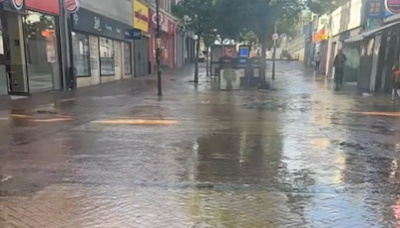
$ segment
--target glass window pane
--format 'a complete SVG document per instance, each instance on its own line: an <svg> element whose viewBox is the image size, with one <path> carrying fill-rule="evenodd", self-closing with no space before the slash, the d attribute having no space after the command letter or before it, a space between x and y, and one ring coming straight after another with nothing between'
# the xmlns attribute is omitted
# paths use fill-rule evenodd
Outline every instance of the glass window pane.
<svg viewBox="0 0 400 228"><path fill-rule="evenodd" d="M126 75L131 74L132 74L131 59L131 47L130 43L125 42L124 45L124 67L125 73Z"/></svg>
<svg viewBox="0 0 400 228"><path fill-rule="evenodd" d="M90 66L89 45L89 41L88 36L82 34L76 33L72 33L73 43L73 60L74 66L76 70L77 76L90 76Z"/></svg>
<svg viewBox="0 0 400 228"><path fill-rule="evenodd" d="M27 15L25 17L24 30L25 28L24 36L25 34L28 71L29 84L32 92L56 89L61 89L60 70L60 66L58 58L58 52L55 17L53 16L31 11L27 11Z"/></svg>
<svg viewBox="0 0 400 228"><path fill-rule="evenodd" d="M100 37L99 40L100 63L101 69L101 75L113 75L115 74L114 53L114 47L113 40L102 37Z"/></svg>

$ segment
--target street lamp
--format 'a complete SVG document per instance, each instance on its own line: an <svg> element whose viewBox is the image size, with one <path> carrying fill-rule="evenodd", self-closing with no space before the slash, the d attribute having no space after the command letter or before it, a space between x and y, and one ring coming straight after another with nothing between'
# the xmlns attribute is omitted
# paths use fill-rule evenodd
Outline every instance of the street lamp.
<svg viewBox="0 0 400 228"><path fill-rule="evenodd" d="M158 92L158 96L162 96L162 92L161 69L161 64L160 60L161 56L161 45L160 26L160 16L159 1L161 0L155 0L156 10L156 32L155 36L156 38L156 55L157 81Z"/></svg>
<svg viewBox="0 0 400 228"><path fill-rule="evenodd" d="M274 39L273 42L273 55L272 70L272 79L275 79L275 67L276 53L277 39ZM277 21L275 21L274 24L274 34L277 34Z"/></svg>

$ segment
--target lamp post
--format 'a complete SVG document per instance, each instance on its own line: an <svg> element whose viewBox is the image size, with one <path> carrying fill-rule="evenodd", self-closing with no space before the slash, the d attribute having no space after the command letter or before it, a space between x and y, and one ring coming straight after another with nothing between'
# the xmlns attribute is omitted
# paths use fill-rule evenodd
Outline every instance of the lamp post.
<svg viewBox="0 0 400 228"><path fill-rule="evenodd" d="M160 16L159 1L161 0L155 0L156 10L156 35L155 33L156 41L156 56L157 80L158 96L162 96L162 88L161 73L162 75L161 68L161 64L160 60L161 54L161 48L160 50L161 45L160 26Z"/></svg>
<svg viewBox="0 0 400 228"><path fill-rule="evenodd" d="M274 81L275 77L275 65L276 53L277 39L274 39L273 42L273 54L272 58L273 56L272 69L272 78ZM277 21L275 21L274 24L274 34L277 34Z"/></svg>

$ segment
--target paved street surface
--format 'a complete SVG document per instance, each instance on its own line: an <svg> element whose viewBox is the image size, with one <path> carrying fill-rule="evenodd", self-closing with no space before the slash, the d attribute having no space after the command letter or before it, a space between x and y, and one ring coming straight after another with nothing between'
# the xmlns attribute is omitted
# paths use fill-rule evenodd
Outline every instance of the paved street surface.
<svg viewBox="0 0 400 228"><path fill-rule="evenodd" d="M338 92L332 91L326 77L315 77L296 63L277 63L277 73L273 91L242 90L238 91L216 91L204 75L198 87L189 82L191 69L183 70L164 78L165 94L161 100L155 96L155 80L128 80L58 95L50 94L51 98L34 101L18 101L7 105L16 109L0 111L0 227L37 228L181 228L248 228L311 227L322 228L341 227L400 227L400 175L399 171L400 145L400 104L392 105L387 95L363 96L349 86Z"/></svg>

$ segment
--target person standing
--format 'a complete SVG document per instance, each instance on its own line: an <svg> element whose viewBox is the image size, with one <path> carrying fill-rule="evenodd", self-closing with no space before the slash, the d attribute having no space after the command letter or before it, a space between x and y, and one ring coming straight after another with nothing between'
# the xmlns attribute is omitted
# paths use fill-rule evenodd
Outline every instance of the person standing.
<svg viewBox="0 0 400 228"><path fill-rule="evenodd" d="M318 75L320 68L321 57L320 52L317 52L317 53L314 59L315 63L315 70Z"/></svg>
<svg viewBox="0 0 400 228"><path fill-rule="evenodd" d="M334 61L335 73L334 77L335 81L335 89L337 89L342 85L343 79L344 63L345 63L347 59L345 55L343 53L341 49L339 49L337 54L335 57Z"/></svg>

